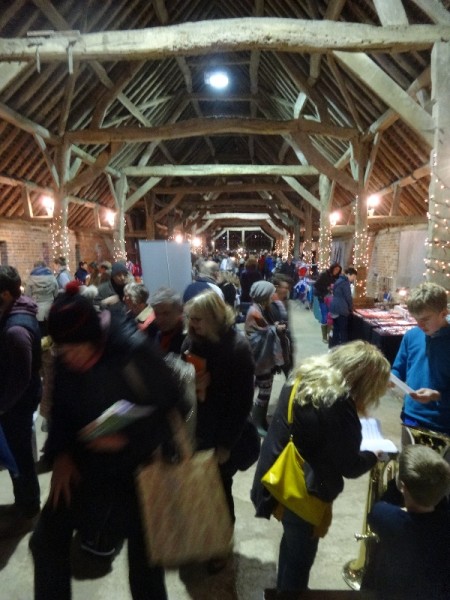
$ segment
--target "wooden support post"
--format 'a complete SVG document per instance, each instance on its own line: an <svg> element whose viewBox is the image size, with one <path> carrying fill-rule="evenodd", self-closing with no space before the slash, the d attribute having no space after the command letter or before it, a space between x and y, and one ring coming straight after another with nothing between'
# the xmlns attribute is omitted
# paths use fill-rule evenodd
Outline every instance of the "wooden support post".
<svg viewBox="0 0 450 600"><path fill-rule="evenodd" d="M321 206L320 217L319 244L319 249L318 264L319 270L323 270L329 267L331 258L331 254L332 238L330 220L330 209L334 187L329 178L324 175L320 175L319 180L319 190Z"/></svg>
<svg viewBox="0 0 450 600"><path fill-rule="evenodd" d="M125 175L121 175L116 184L115 189L115 196L117 212L113 237L113 257L114 261L123 261L127 259L125 247L125 204L128 187L127 179Z"/></svg>
<svg viewBox="0 0 450 600"><path fill-rule="evenodd" d="M428 280L443 286L449 293L450 289L450 240L449 236L450 208L449 204L450 186L450 82L448 75L448 66L450 59L450 42L437 42L433 47L431 61L432 92L434 128L434 148L431 155L431 164L432 172L429 192L429 219L428 238L426 252L426 272Z"/></svg>
<svg viewBox="0 0 450 600"><path fill-rule="evenodd" d="M148 240L155 240L155 230L154 209L155 205L154 200L154 194L153 190L150 194L150 196L145 198L146 227L146 235Z"/></svg>

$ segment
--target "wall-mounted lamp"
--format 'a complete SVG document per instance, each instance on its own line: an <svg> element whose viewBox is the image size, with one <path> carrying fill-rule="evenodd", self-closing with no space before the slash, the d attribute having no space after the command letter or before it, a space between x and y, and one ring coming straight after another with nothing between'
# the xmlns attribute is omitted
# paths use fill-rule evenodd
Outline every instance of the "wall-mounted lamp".
<svg viewBox="0 0 450 600"><path fill-rule="evenodd" d="M191 240L191 245L194 247L199 247L201 246L201 242L200 238L196 237L193 237Z"/></svg>
<svg viewBox="0 0 450 600"><path fill-rule="evenodd" d="M336 226L337 223L340 219L341 214L337 211L334 212L329 215L330 223L330 224L332 227Z"/></svg>
<svg viewBox="0 0 450 600"><path fill-rule="evenodd" d="M105 215L105 220L110 227L114 227L115 223L116 214L114 211L108 210Z"/></svg>
<svg viewBox="0 0 450 600"><path fill-rule="evenodd" d="M175 242L180 244L181 243L183 242L183 236L181 234L177 234L174 239L175 239Z"/></svg>
<svg viewBox="0 0 450 600"><path fill-rule="evenodd" d="M379 196L374 194L374 195L369 196L367 200L367 212L369 217L373 217L374 216L375 208L379 204L380 200Z"/></svg>
<svg viewBox="0 0 450 600"><path fill-rule="evenodd" d="M48 196L42 196L41 201L41 202L47 213L48 217L53 217L54 209L54 199Z"/></svg>

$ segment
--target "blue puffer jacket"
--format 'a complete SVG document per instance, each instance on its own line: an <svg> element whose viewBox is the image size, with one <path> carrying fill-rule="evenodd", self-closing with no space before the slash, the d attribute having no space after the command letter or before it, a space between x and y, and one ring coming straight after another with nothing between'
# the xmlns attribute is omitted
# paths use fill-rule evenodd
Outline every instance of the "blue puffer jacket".
<svg viewBox="0 0 450 600"><path fill-rule="evenodd" d="M334 285L333 292L333 298L330 307L330 312L334 315L347 316L352 312L353 304L350 282L346 275L340 275Z"/></svg>

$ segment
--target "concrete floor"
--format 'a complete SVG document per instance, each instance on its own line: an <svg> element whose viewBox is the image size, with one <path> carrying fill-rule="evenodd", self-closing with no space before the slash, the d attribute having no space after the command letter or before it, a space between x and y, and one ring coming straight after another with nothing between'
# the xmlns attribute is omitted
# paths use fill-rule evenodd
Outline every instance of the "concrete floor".
<svg viewBox="0 0 450 600"><path fill-rule="evenodd" d="M235 478L234 489L237 516L233 557L226 569L217 575L211 576L201 566L185 568L180 571L168 571L165 577L170 600L262 600L264 588L275 587L278 548L282 527L274 520L268 521L255 518L249 494L254 472L252 468L244 473L238 473ZM334 504L334 519L327 537L320 542L318 554L311 574L310 585L311 589L347 589L340 572L344 563L358 555L358 544L354 539L354 533L361 531L367 488L368 475L356 480L348 480L344 491ZM74 556L73 600L129 600L126 553L125 547L112 562L92 558L75 549ZM33 596L33 567L28 548L28 535L21 538L0 541L0 600L31 600ZM312 313L296 303L291 302L291 315L298 360L313 354L327 352L327 346L321 342L320 327ZM401 401L390 394L383 399L375 415L381 422L385 436L399 445L400 435L399 417ZM0 473L0 504L10 503L12 499L10 480L7 471ZM274 408L284 377L277 375L271 401L271 411ZM47 496L50 478L49 474L41 474L40 479L43 501ZM38 447L42 446L45 434L40 432L40 417L37 422Z"/></svg>

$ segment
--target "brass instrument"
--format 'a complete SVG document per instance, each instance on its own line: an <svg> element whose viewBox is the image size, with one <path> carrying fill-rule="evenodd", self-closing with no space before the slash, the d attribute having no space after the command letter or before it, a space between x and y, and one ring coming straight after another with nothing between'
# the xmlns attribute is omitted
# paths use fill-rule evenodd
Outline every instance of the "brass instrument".
<svg viewBox="0 0 450 600"><path fill-rule="evenodd" d="M410 444L418 444L428 446L440 454L448 462L450 462L450 436L445 434L419 427L403 426L402 429L402 445L404 446Z"/></svg>
<svg viewBox="0 0 450 600"><path fill-rule="evenodd" d="M396 476L397 470L397 454L389 454L389 461L378 461L370 471L368 488L362 532L361 534L355 534L355 539L361 542L358 555L356 559L351 560L344 565L342 572L343 579L351 589L358 591L360 590L364 572L369 562L372 548L378 541L376 534L372 532L368 523L368 516L374 504L380 499L386 488L388 482Z"/></svg>
<svg viewBox="0 0 450 600"><path fill-rule="evenodd" d="M363 576L371 558L373 547L377 540L377 536L371 531L367 521L370 512L373 506L381 497L385 491L388 482L397 475L397 455L390 455L390 460L385 462L378 461L371 471L369 481L362 532L361 534L355 534L355 539L361 542L358 557L346 563L343 568L342 575L348 586L354 590L360 590ZM420 444L430 447L437 452L450 463L450 439L448 435L423 428L402 425L402 446L413 444Z"/></svg>

